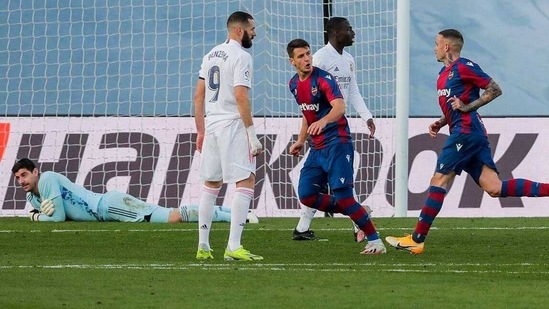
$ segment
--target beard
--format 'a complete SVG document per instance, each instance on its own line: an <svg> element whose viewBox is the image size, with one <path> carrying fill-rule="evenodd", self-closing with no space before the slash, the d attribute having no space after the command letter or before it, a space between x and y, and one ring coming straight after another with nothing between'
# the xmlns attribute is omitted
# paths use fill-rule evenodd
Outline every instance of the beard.
<svg viewBox="0 0 549 309"><path fill-rule="evenodd" d="M252 45L252 39L246 30L245 32L244 30L244 34L242 40L242 46L247 49L251 47Z"/></svg>

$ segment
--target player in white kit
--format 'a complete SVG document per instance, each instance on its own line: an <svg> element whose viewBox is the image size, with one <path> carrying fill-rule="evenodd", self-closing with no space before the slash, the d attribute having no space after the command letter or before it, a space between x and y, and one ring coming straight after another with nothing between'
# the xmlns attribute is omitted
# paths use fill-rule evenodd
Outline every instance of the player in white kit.
<svg viewBox="0 0 549 309"><path fill-rule="evenodd" d="M352 55L344 50L344 47L349 46L353 44L355 34L348 20L342 17L333 17L326 23L326 30L328 34L329 42L323 47L318 50L313 56L313 65L330 73L336 78L345 102L352 104L359 115L366 123L370 132L370 137L374 136L376 128L372 115L365 103L357 84L356 77L356 67L354 59ZM316 239L316 235L310 228L311 222L317 210L303 205L300 219L296 228L293 233L293 240L312 240ZM365 237L364 233L353 223L355 240L358 242L364 241ZM369 214L371 210L368 206L363 205Z"/></svg>
<svg viewBox="0 0 549 309"><path fill-rule="evenodd" d="M255 25L253 17L247 13L238 11L231 14L227 21L228 39L215 47L203 57L194 99L197 134L197 148L201 153L200 179L205 182L199 201L199 237L196 259L213 259L212 251L209 240L214 204L223 183L236 183L236 191L232 200L229 239L224 255L225 260L243 260L250 261L263 259L263 257L251 253L241 245L241 237L249 207L254 195L256 164L255 156L261 154L262 146L255 133L248 91L251 89L253 67L252 56L242 48L250 48L255 34Z"/></svg>

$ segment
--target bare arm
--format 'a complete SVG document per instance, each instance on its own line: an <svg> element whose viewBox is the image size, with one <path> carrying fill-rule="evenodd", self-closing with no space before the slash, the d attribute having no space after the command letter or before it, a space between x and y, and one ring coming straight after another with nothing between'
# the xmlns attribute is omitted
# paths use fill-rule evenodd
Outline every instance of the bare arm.
<svg viewBox="0 0 549 309"><path fill-rule="evenodd" d="M195 92L194 101L194 111L195 121L197 132L197 140L196 142L198 151L200 152L202 151L202 147L205 131L205 119L204 121L205 113L205 82L203 79L199 79L197 83Z"/></svg>
<svg viewBox="0 0 549 309"><path fill-rule="evenodd" d="M448 101L452 102L452 108L455 110L459 110L463 112L469 112L477 109L489 103L502 94L502 91L499 85L492 79L487 86L485 90L478 99L466 105L458 98L455 96L449 99Z"/></svg>
<svg viewBox="0 0 549 309"><path fill-rule="evenodd" d="M302 120L302 125L298 137L297 141L290 146L289 150L290 154L295 155L293 156L298 156L306 141L309 135L307 132L308 130L308 125L305 117L303 117Z"/></svg>
<svg viewBox="0 0 549 309"><path fill-rule="evenodd" d="M307 139L309 135L307 131L308 131L308 125L305 117L303 117L302 120L302 124L300 132L298 136L298 142L304 143Z"/></svg>
<svg viewBox="0 0 549 309"><path fill-rule="evenodd" d="M330 112L325 116L319 120L315 122L310 125L307 132L311 135L316 135L320 134L326 125L330 123L338 121L345 113L345 103L343 99L339 98L330 102L332 108Z"/></svg>
<svg viewBox="0 0 549 309"><path fill-rule="evenodd" d="M440 119L429 125L429 133L432 138L435 138L442 127L444 127L447 123L447 121L444 115L442 115Z"/></svg>
<svg viewBox="0 0 549 309"><path fill-rule="evenodd" d="M245 86L235 86L234 88L235 96L240 116L243 122L245 127L247 128L253 124L253 120L251 114L251 109L249 97L248 92L248 88Z"/></svg>
<svg viewBox="0 0 549 309"><path fill-rule="evenodd" d="M440 126L441 127L445 127L443 126L447 125L447 121L444 115L442 115L439 119L438 121L437 121Z"/></svg>

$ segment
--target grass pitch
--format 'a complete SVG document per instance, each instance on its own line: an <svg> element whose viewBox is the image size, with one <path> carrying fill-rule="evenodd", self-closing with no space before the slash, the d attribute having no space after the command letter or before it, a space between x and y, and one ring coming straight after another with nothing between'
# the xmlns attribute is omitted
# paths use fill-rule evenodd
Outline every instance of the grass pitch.
<svg viewBox="0 0 549 309"><path fill-rule="evenodd" d="M424 254L416 256L389 248L385 256L363 256L358 254L364 245L353 242L351 225L349 219L333 218L315 218L312 229L326 241L291 241L291 234L297 222L296 218L277 218L261 219L261 224L247 224L243 239L244 246L254 253L264 256L266 260L255 262L225 262L223 258L229 223L215 223L211 236L214 260L203 262L196 261L197 224L65 223L34 223L25 218L0 218L0 308L301 308L541 308L549 305L549 241L549 220L545 218L469 219L437 218L427 241ZM375 222L382 236L401 235L413 231L416 218L376 218Z"/></svg>

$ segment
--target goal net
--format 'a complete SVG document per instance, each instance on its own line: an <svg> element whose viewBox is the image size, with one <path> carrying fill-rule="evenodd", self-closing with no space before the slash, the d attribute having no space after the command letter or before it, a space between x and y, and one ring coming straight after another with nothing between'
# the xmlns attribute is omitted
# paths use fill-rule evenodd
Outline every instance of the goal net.
<svg viewBox="0 0 549 309"><path fill-rule="evenodd" d="M348 113L355 142L356 189L359 201L373 207L375 216L389 216L393 214L396 39L396 0L324 1L319 0L179 1L172 0L138 1L23 1L7 0L0 3L0 92L1 111L0 130L0 180L1 216L24 215L26 206L25 195L11 174L11 167L17 159L28 157L35 161L41 171L54 170L97 193L115 190L127 192L143 200L169 207L197 203L202 186L197 175L200 154L196 151L192 99L202 57L211 48L226 39L226 19L235 9L249 12L255 17L257 36L250 51L254 60L252 101L255 125L266 150L258 159L257 182L253 206L259 216L298 216L300 209L297 194L297 183L304 156L296 158L288 155L287 149L299 131L301 114L286 86L294 71L286 56L286 43L298 37L308 40L314 52L325 44L324 23L328 16L347 17L356 33L354 45L346 48L355 58L359 87L374 117L377 128L375 139L368 139L368 128L349 105ZM229 204L234 189L230 185L223 188L217 204Z"/></svg>

